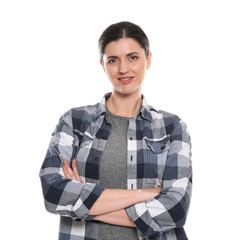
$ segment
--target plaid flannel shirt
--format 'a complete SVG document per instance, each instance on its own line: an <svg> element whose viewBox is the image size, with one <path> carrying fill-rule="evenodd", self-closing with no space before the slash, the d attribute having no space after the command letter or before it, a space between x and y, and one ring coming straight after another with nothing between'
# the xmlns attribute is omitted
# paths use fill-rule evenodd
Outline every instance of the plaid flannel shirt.
<svg viewBox="0 0 249 240"><path fill-rule="evenodd" d="M140 113L129 119L129 125L127 133L127 189L151 188L159 185L163 187L162 191L154 198L145 202L135 204L125 209L128 215L137 227L138 239L161 240L185 240L187 237L183 228L185 223L190 201L192 181L191 152L190 138L185 125L178 116L163 111L159 111L147 104L144 95ZM111 125L106 122L106 113L105 102L112 93L107 93L99 104L71 109L61 117L52 137L47 153L40 171L41 180L46 210L60 215L60 225L59 240L98 240L98 222L88 215L89 210L101 194L104 188L99 185L99 170L101 162L101 157L111 130ZM82 183L65 178L62 168L64 159L70 163L75 157Z"/></svg>

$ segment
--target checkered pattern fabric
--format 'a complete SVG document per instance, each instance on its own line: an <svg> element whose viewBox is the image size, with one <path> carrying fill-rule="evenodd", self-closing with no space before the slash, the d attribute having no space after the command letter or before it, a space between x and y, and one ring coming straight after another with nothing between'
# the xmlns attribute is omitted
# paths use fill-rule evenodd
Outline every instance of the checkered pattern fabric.
<svg viewBox="0 0 249 240"><path fill-rule="evenodd" d="M146 100L143 95L142 106L139 113L130 119L127 135L127 183L128 189L150 188L161 185L164 189L153 199L133 205L125 209L127 213L137 227L138 239L161 240L185 240L187 237L183 228L185 223L190 201L192 182L191 151L190 138L184 122L177 116L164 111L159 111L147 104ZM111 130L111 126L106 120L106 112L105 103L112 93L107 93L99 104L71 109L62 116L53 134L47 153L40 171L40 175L46 210L61 215L59 240L98 240L98 222L93 220L93 216L88 216L89 210L104 190L99 184L99 170L101 162L101 157ZM70 164L75 157L82 184L65 178L62 168L64 159Z"/></svg>

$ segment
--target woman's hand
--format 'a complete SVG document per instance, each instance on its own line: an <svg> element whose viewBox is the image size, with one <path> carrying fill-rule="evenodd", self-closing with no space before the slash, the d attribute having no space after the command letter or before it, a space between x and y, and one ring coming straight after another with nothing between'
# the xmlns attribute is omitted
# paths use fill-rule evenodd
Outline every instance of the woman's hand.
<svg viewBox="0 0 249 240"><path fill-rule="evenodd" d="M159 194L162 189L162 187L154 187L156 188L151 188L139 189L143 194L145 198L144 201L154 198L155 196Z"/></svg>
<svg viewBox="0 0 249 240"><path fill-rule="evenodd" d="M65 175L65 177L69 179L73 179L79 182L79 183L83 183L82 182L79 175L76 164L76 160L74 158L72 162L72 168L74 169L71 169L67 161L65 160L64 159L63 166L64 164L63 169L63 171Z"/></svg>

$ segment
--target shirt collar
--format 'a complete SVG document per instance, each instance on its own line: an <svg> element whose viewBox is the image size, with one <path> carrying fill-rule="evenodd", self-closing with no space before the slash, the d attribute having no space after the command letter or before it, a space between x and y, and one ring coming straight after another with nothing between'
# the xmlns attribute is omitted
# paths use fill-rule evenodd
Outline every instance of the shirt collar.
<svg viewBox="0 0 249 240"><path fill-rule="evenodd" d="M142 105L139 112L143 118L148 120L148 121L152 122L153 117L152 119L151 111L152 109L156 111L156 110L149 105L146 100L143 94L142 96ZM106 113L106 102L111 95L111 92L108 93L107 92L101 100L98 106L97 110L95 114L94 119L96 119L100 116Z"/></svg>

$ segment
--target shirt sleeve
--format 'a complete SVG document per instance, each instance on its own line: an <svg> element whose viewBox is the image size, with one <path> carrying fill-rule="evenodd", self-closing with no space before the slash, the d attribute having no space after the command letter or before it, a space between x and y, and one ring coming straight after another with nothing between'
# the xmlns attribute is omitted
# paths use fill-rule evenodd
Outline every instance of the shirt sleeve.
<svg viewBox="0 0 249 240"><path fill-rule="evenodd" d="M73 219L81 221L88 218L87 214L104 189L100 186L98 184L85 182L86 183L80 183L74 180L66 179L63 172L63 161L66 160L70 163L73 158L75 158L75 150L77 149L78 141L77 137L74 133L71 112L70 110L61 117L58 125L52 135L52 138L39 174L41 182L45 204L47 211L64 216L70 217Z"/></svg>
<svg viewBox="0 0 249 240"><path fill-rule="evenodd" d="M187 130L186 124L178 118L174 123L174 127L171 133L170 148L167 157L163 178L163 190L154 198L145 202L139 203L126 208L126 212L131 219L144 236L150 236L160 232L166 231L175 228L181 228L185 223L190 202L192 186L192 176L191 153L191 146L190 137Z"/></svg>

